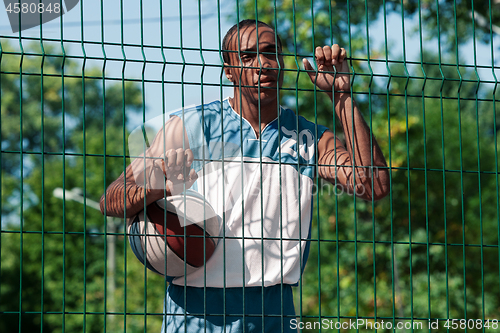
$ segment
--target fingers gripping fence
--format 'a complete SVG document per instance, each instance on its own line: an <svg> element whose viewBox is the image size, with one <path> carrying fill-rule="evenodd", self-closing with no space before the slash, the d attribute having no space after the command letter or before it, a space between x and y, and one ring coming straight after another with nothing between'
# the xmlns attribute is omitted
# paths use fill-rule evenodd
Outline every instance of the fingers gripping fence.
<svg viewBox="0 0 500 333"><path fill-rule="evenodd" d="M498 330L500 290L500 217L498 151L499 1L355 1L255 0L95 1L6 1L0 17L0 103L1 115L0 332L214 332L422 331L493 332ZM180 198L176 207L166 205L154 222L154 202L164 197ZM251 20L233 29L224 42L227 30L245 18ZM182 275L170 275L177 258ZM213 233L209 220L220 229Z"/></svg>

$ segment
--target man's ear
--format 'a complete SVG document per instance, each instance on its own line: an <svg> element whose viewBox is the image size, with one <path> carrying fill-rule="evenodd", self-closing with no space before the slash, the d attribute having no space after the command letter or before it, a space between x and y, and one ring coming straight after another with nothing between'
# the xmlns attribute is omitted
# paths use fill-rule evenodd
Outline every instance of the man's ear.
<svg viewBox="0 0 500 333"><path fill-rule="evenodd" d="M230 65L226 63L224 63L224 69L226 76L227 77L229 81L233 82L233 74L232 76Z"/></svg>

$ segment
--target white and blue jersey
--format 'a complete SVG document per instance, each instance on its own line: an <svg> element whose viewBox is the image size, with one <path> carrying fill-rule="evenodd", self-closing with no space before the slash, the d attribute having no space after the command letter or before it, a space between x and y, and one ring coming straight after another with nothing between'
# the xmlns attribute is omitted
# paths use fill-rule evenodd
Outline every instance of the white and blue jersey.
<svg viewBox="0 0 500 333"><path fill-rule="evenodd" d="M312 189L315 173L317 141L327 128L298 117L289 109L281 108L279 116L262 130L260 140L249 123L230 107L229 99L222 102L218 101L189 109L174 114L183 120L189 141L189 145L194 154L195 160L193 166L199 177L192 188L204 196L223 220L224 234L211 258L207 261L205 268L173 280L173 284L199 287L229 287L269 286L280 284L297 284L306 261L312 214Z"/></svg>
<svg viewBox="0 0 500 333"><path fill-rule="evenodd" d="M176 331L187 324L183 317L190 312L188 304L184 310L184 291L184 285L188 286L187 295L200 293L207 305L218 303L217 298L226 297L226 313L242 307L235 299L239 299L244 286L245 304L255 298L257 308L263 308L260 313L277 312L285 303L285 317L276 319L279 328L294 316L291 286L298 283L307 259L312 215L312 190L317 164L317 142L327 128L308 121L288 109L281 107L279 116L262 130L258 138L250 123L234 111L227 98L222 103L218 101L177 112L171 115L182 119L187 133L190 148L194 154L195 160L192 165L199 177L191 188L205 197L223 221L223 230L217 248L205 266L190 274L174 279L167 294L166 305L167 318L166 324L169 331ZM256 332L269 331L262 327L262 317L249 317L245 328L254 327ZM246 311L253 311L252 305L245 305ZM200 314L203 321L204 308L199 308ZM188 321L196 326L201 323Z"/></svg>

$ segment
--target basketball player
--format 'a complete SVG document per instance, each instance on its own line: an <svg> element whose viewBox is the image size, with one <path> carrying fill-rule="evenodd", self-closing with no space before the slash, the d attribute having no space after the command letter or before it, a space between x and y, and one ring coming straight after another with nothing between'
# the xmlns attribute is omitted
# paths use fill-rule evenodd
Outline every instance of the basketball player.
<svg viewBox="0 0 500 333"><path fill-rule="evenodd" d="M117 180L111 184L101 199L101 209L106 215L131 217L153 202L167 195L173 195L190 188L204 195L223 221L224 241L220 240L215 252L205 266L188 275L171 280L165 300L164 332L292 332L291 321L295 316L291 286L298 284L307 259L312 213L312 187L316 175L365 200L378 200L387 195L389 182L385 159L350 93L351 84L345 50L337 45L315 48L318 72L304 59L304 66L316 87L326 93L335 105L335 112L345 132L345 144L326 127L312 123L279 105L278 93L283 81L282 45L273 28L264 23L245 19L228 31L223 42L224 73L234 85L234 97L174 113L159 133L146 153L150 160L139 159L133 162Z"/></svg>

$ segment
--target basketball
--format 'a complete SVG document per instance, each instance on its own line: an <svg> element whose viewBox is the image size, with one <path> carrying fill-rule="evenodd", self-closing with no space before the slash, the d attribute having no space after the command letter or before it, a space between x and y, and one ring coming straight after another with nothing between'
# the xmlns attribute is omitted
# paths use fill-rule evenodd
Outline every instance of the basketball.
<svg viewBox="0 0 500 333"><path fill-rule="evenodd" d="M127 225L129 242L135 255L148 269L163 276L176 277L186 275L203 266L214 252L217 245L221 227L219 218L211 206L202 195L192 190L188 190L182 194L166 197L151 204L128 221Z"/></svg>

